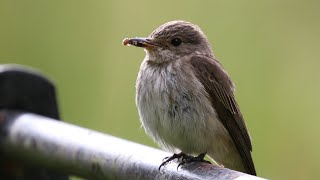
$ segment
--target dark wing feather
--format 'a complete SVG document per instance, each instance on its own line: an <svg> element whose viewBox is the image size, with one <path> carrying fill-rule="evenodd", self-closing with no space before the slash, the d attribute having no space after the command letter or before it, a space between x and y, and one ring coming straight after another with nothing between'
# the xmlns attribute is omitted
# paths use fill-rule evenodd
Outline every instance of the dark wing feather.
<svg viewBox="0 0 320 180"><path fill-rule="evenodd" d="M244 166L247 172L251 174L256 175L255 169L251 155L252 147L250 137L247 130L243 117L235 100L233 92L234 90L234 86L229 77L220 64L217 60L204 56L195 56L191 58L190 62L194 69L199 80L204 86L206 90L210 97L211 102L218 115L220 120L228 131L232 138L242 158Z"/></svg>

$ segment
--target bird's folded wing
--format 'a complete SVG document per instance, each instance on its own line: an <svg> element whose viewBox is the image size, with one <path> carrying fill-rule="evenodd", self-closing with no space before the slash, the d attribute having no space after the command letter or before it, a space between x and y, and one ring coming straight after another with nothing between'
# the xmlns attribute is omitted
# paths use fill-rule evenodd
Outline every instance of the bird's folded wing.
<svg viewBox="0 0 320 180"><path fill-rule="evenodd" d="M243 117L235 100L233 92L234 90L234 86L226 72L218 61L212 58L205 56L195 56L191 58L190 62L196 73L196 75L199 80L205 88L208 94L212 104L218 115L220 120L228 131L234 142L243 160L243 163L248 172L255 175L255 170L251 155L252 147L250 137L247 130Z"/></svg>

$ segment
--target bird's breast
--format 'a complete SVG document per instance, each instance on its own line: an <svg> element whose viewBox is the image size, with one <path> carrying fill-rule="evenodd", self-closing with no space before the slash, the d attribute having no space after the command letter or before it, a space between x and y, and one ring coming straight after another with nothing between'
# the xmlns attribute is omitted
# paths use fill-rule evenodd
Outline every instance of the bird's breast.
<svg viewBox="0 0 320 180"><path fill-rule="evenodd" d="M206 136L204 129L206 129L207 122L212 118L216 120L216 116L202 84L198 81L188 66L185 67L180 64L170 63L162 66L158 65L151 65L147 62L144 62L141 66L136 85L136 102L141 122L147 134L149 135L164 148L169 150L174 151L174 146L184 150L184 152L190 151L194 151L197 147L205 149L205 145L199 142L198 138ZM200 144L193 144L189 142L196 142Z"/></svg>

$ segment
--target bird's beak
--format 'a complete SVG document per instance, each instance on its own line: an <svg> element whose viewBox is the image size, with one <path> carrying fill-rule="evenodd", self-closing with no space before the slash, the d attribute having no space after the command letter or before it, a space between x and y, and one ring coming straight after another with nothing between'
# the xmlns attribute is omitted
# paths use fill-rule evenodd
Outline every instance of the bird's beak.
<svg viewBox="0 0 320 180"><path fill-rule="evenodd" d="M155 42L153 39L145 38L125 38L122 43L124 44L122 45L132 45L134 46L146 48L161 47L161 45L160 44Z"/></svg>

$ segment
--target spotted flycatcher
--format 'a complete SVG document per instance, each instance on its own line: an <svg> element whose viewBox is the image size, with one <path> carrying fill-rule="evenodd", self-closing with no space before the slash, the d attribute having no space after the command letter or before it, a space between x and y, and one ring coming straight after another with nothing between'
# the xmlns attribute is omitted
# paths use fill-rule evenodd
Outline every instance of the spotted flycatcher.
<svg viewBox="0 0 320 180"><path fill-rule="evenodd" d="M183 21L172 21L162 25L152 32L148 38L130 38L123 41L123 45L132 45L145 48L146 55L141 65L136 84L136 102L140 119L146 133L165 150L176 153L161 164L160 167L175 158L182 158L182 163L197 161L204 161L203 159L206 154L217 163L225 167L255 175L256 173L251 154L252 148L251 141L244 120L234 96L235 87L229 76L222 66L213 54L209 43L206 37L199 27L191 23ZM190 155L199 155L194 157Z"/></svg>

